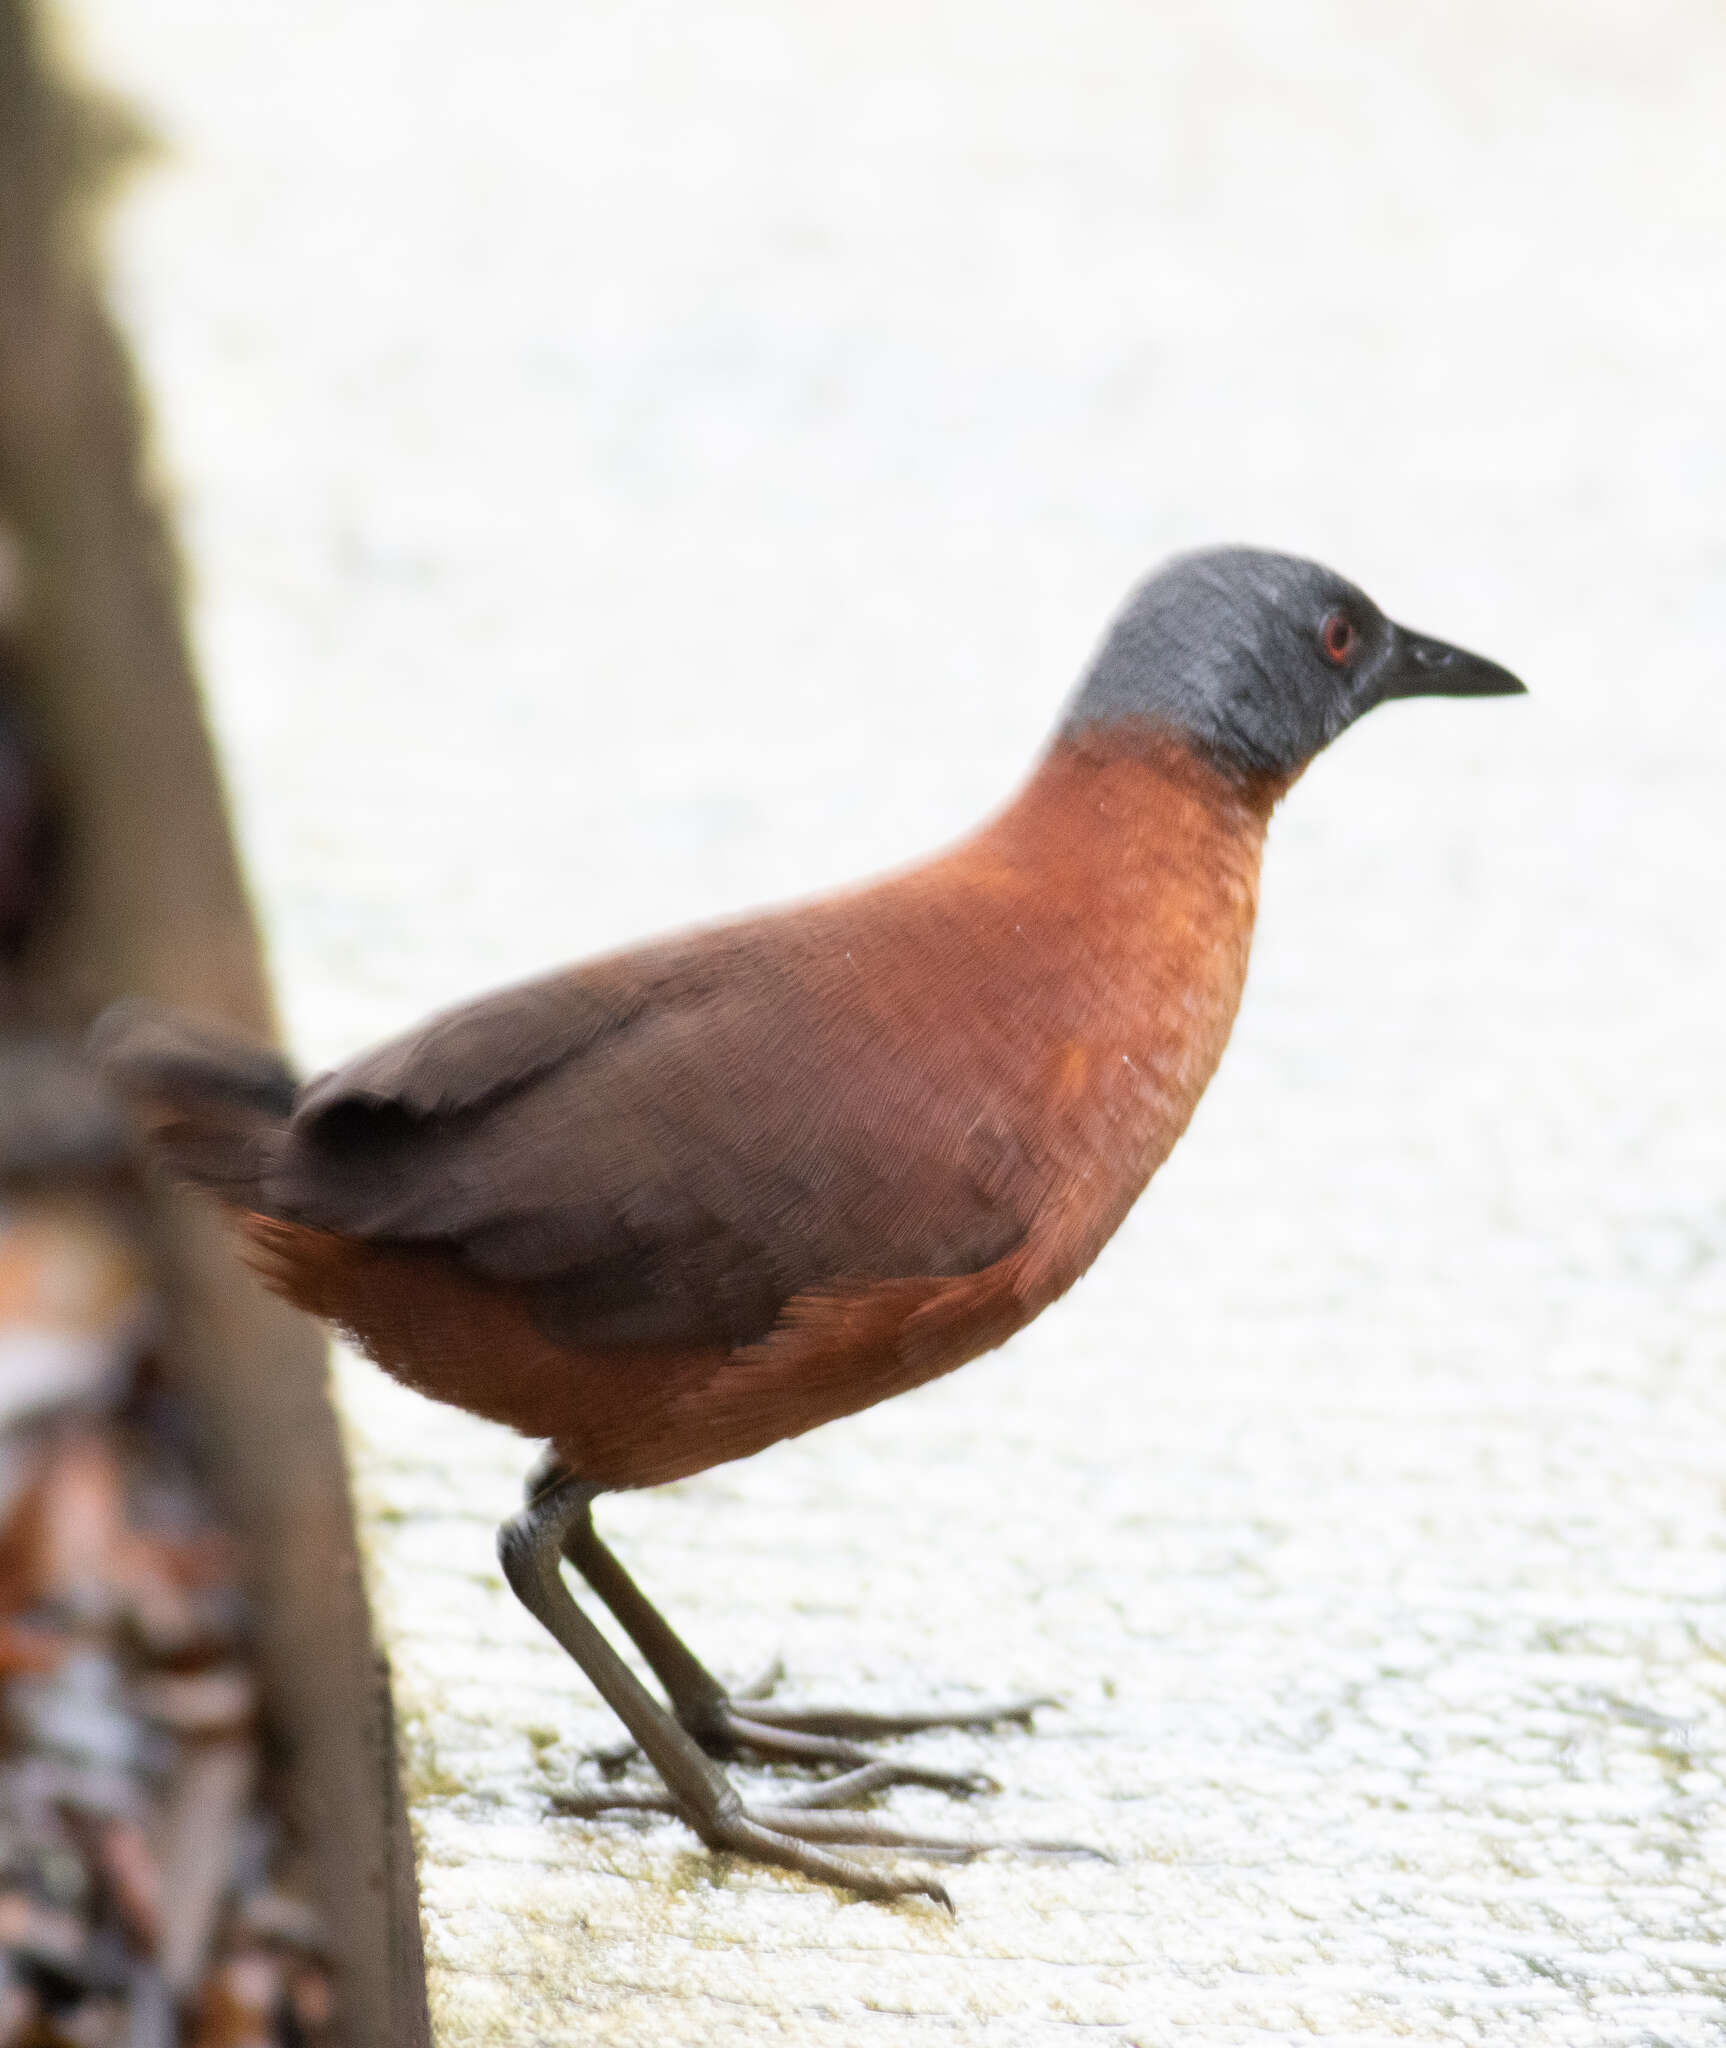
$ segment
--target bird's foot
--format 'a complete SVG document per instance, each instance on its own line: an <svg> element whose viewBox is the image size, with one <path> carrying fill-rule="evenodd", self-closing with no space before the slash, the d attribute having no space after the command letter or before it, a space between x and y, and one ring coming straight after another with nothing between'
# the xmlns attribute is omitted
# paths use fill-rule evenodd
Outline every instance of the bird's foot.
<svg viewBox="0 0 1726 2048"><path fill-rule="evenodd" d="M909 1850L940 1861L964 1862L994 1849L1100 1856L1104 1853L1082 1843L1040 1840L976 1840L909 1829L846 1808L846 1803L901 1782L894 1765L876 1761L783 1800L747 1806L735 1799L710 1817L691 1813L668 1792L601 1791L557 1794L552 1801L557 1811L570 1817L593 1818L615 1813L665 1815L686 1820L709 1848L784 1867L876 1900L920 1894L953 1911L947 1889L931 1878L882 1872L849 1857L832 1855L826 1845L874 1850Z"/></svg>
<svg viewBox="0 0 1726 2048"><path fill-rule="evenodd" d="M831 1706L784 1705L767 1698L783 1671L777 1664L762 1679L678 1713L680 1722L710 1756L723 1760L744 1756L765 1762L812 1766L839 1764L851 1772L879 1772L878 1785L913 1784L968 1798L1000 1789L988 1773L955 1771L877 1757L856 1738L885 1738L936 1730L975 1730L1015 1722L1028 1728L1035 1709L1056 1703L1047 1697L1025 1698L958 1709L885 1714ZM607 1776L618 1776L640 1752L632 1742L593 1752L591 1758Z"/></svg>

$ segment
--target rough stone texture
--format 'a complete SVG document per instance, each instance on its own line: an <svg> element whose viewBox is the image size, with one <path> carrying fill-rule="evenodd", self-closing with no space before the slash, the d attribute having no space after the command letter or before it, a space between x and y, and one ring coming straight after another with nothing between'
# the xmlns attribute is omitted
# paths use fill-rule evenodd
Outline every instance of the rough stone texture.
<svg viewBox="0 0 1726 2048"><path fill-rule="evenodd" d="M796 1690L893 1702L1050 1685L1067 1703L1025 1736L921 1743L1003 1781L969 1826L1090 1839L1115 1861L992 1858L956 1873L957 1924L707 1862L680 1832L547 1817L606 1717L500 1587L490 1544L528 1453L349 1364L341 1377L406 1731L439 2042L978 2044L1479 2041L1537 2048L1719 2041L1726 1731L1726 1179L1719 1142L1726 441L1717 396L1726 304L1726 24L1711 5L1212 6L641 7L324 0L240 9L78 0L93 58L159 120L169 156L121 221L122 302L144 354L199 573L201 647L299 1044L317 1061L473 987L654 928L882 865L959 828L1011 785L1120 589L1170 546L1238 536L1327 555L1403 616L1513 662L1535 689L1527 704L1398 706L1323 761L1274 831L1258 959L1236 1043L1187 1143L1086 1286L1003 1355L886 1410L605 1514L628 1559L727 1672L786 1655Z"/></svg>

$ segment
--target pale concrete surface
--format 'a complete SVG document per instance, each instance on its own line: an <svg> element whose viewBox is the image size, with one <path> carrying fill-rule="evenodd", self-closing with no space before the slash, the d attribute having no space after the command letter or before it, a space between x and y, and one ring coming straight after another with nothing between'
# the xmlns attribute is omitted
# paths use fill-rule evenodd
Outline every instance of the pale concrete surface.
<svg viewBox="0 0 1726 2048"><path fill-rule="evenodd" d="M1050 1684L1068 1703L1035 1733L919 1744L1003 1781L970 1825L1095 1840L1114 1863L990 1859L954 1875L960 1919L849 1903L769 1872L713 1870L683 1835L547 1817L606 1717L502 1590L490 1554L525 1448L343 1367L378 1589L414 1747L413 1797L440 2042L924 2044L1427 2042L1703 2045L1725 2033L1726 1172L1719 1139L1726 442L1718 393L1726 294L1726 22L1712 5L1212 6L649 7L77 0L90 61L154 111L170 154L118 223L122 287L188 524L208 678L299 1044L315 1062L484 983L647 930L882 865L955 831L1011 785L1124 584L1170 546L1247 537L1329 556L1403 615L1518 665L1531 701L1387 711L1322 762L1275 830L1255 973L1234 1048L1186 1146L1086 1286L1003 1355L878 1413L606 1514L629 1560L726 1671L786 1655L797 1690L895 1701Z"/></svg>

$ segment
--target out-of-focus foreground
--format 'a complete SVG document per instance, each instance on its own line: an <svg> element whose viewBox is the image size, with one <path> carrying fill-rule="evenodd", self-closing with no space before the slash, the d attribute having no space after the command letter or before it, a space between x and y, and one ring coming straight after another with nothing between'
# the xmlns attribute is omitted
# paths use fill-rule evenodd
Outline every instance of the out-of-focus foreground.
<svg viewBox="0 0 1726 2048"><path fill-rule="evenodd" d="M189 669L174 560L124 351L103 303L90 232L103 189L139 139L117 107L57 77L30 7L0 0L0 2040L9 2048L245 2048L328 2037L335 1963L345 2039L385 2039L392 1978L420 2005L417 1965L390 1971L392 1872L389 1722L370 1647L342 1468L317 1334L240 1275L211 1218L137 1181L119 1124L79 1054L90 1016L119 993L149 990L259 1033L272 1012ZM292 1869L297 1904L274 1880Z"/></svg>
<svg viewBox="0 0 1726 2048"><path fill-rule="evenodd" d="M143 1356L163 1320L123 1207L85 1187L22 1193L13 1185L0 1207L0 2040L16 2048L325 2048L336 2012L327 1930L306 1896L306 1857L285 1844L280 1816L291 1804L269 1780L238 1556L198 1475L201 1431Z"/></svg>
<svg viewBox="0 0 1726 2048"><path fill-rule="evenodd" d="M1172 546L1245 538L1329 558L1403 618L1502 656L1535 693L1491 718L1440 703L1392 708L1322 761L1273 831L1258 957L1234 1048L1184 1147L1088 1283L998 1360L749 1464L604 1510L631 1565L728 1676L784 1654L807 1695L1059 1691L1034 1738L930 1740L928 1755L1001 1778L978 1829L1097 1840L1111 1864L992 1859L956 1874L957 1925L707 1863L680 1831L559 1820L551 1801L608 1721L496 1578L490 1531L514 1503L525 1448L343 1365L340 1383L401 1707L438 2039L843 2044L1472 2040L1700 2045L1719 2035L1726 1554L1726 1192L1718 1143L1726 465L1717 340L1726 327L1725 22L1704 0L1641 7L1081 6L661 9L326 0L292 9L77 0L87 59L145 108L165 147L119 218L118 303L141 353L196 570L196 632L298 1050L322 1060L467 990L655 928L879 867L960 828L1008 789L1129 578Z"/></svg>

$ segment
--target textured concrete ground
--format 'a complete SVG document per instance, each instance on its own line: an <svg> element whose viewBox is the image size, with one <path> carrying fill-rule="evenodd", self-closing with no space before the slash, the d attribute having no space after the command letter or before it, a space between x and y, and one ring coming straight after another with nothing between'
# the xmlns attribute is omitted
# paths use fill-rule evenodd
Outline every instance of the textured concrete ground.
<svg viewBox="0 0 1726 2048"><path fill-rule="evenodd" d="M1401 615L1513 662L1535 691L1527 704L1402 706L1368 722L1296 791L1274 833L1255 973L1234 1047L1187 1143L1085 1287L1002 1355L885 1410L606 1514L626 1556L725 1671L786 1657L796 1690L892 1702L1049 1686L1066 1704L1024 1735L920 1743L1003 1782L971 1826L1091 1839L1112 1863L994 1857L956 1873L957 1923L707 1862L676 1827L587 1826L548 1811L606 1717L500 1587L490 1528L513 1503L524 1447L342 1367L376 1581L406 1716L439 2042L1050 2047L1073 2040L1698 2045L1723 2038L1726 1853L1726 1169L1720 1147L1726 500L1718 341L1726 321L1726 21L1704 1L1402 10L1358 4L685 7L77 0L90 61L153 111L168 153L119 220L121 291L160 409L164 469L182 496L209 684L299 1046L320 1061L473 987L651 929L881 866L950 834L1011 787L1110 606L1144 564L1175 545L1247 537L1331 557Z"/></svg>

